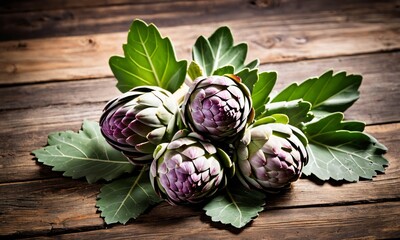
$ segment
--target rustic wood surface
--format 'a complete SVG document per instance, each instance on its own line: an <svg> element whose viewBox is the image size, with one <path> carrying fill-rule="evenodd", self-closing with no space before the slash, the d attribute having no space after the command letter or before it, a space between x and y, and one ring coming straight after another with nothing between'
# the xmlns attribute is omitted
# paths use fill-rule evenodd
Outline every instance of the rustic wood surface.
<svg viewBox="0 0 400 240"><path fill-rule="evenodd" d="M1 1L0 12L0 238L77 239L129 238L158 239L175 238L184 239L400 239L400 124L400 1L259 0L185 1L155 0L151 1L105 0L100 1L82 0L46 0L38 1L21 0L17 1ZM97 120L106 101L117 95L116 82L108 66L108 57L122 53L121 45L125 42L129 25L137 17L158 25L162 34L171 38L179 58L189 59L192 45L199 34L209 35L217 26L227 25L231 27L236 40L249 42L249 59L260 58L262 71L278 71L277 89L281 89L291 82L322 74L325 70L345 71L364 75L360 100L346 112L346 118L365 121L368 125L366 130L390 149L386 155L390 163L385 174L380 174L371 181L364 180L354 184L332 181L324 183L303 178L294 184L291 190L268 198L265 211L246 228L239 230L212 222L199 208L175 207L162 203L126 225L106 225L95 207L96 197L103 183L89 184L82 179L72 180L35 161L30 152L45 145L49 132L79 129L83 119Z"/></svg>

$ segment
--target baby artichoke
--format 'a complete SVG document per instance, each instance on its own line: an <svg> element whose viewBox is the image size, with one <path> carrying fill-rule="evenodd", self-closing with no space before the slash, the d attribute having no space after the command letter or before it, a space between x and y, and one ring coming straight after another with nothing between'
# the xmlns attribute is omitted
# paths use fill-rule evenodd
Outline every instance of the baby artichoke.
<svg viewBox="0 0 400 240"><path fill-rule="evenodd" d="M233 165L227 154L210 143L198 134L184 130L180 130L174 136L170 143L164 143L158 146L154 153L154 160L150 169L150 177L153 187L160 196L172 204L197 203L202 201L216 193L218 189L223 188L227 182L227 177L233 176Z"/></svg>
<svg viewBox="0 0 400 240"><path fill-rule="evenodd" d="M137 87L108 102L103 111L100 121L101 132L109 144L121 151L135 164L146 164L151 162L153 158L153 153L156 146L162 142L169 141L173 134L176 121L176 114L178 106L175 100L171 97L171 93L161 88L148 86L146 87Z"/></svg>
<svg viewBox="0 0 400 240"><path fill-rule="evenodd" d="M250 93L246 86L240 82L240 78L233 75L228 75L231 77L225 76L217 76L201 77L195 80L189 89L189 91L185 97L182 107L182 114L184 123L194 131L214 141L221 142L232 142L239 132L244 129L248 121L252 121L252 105Z"/></svg>
<svg viewBox="0 0 400 240"><path fill-rule="evenodd" d="M237 176L244 185L249 188L254 187L269 192L289 186L291 182L295 181L300 177L303 167L308 161L308 155L305 146L307 143L306 138L300 130L288 124L276 123L270 123L257 126L247 130L242 140L239 142L237 150L237 161L238 167Z"/></svg>

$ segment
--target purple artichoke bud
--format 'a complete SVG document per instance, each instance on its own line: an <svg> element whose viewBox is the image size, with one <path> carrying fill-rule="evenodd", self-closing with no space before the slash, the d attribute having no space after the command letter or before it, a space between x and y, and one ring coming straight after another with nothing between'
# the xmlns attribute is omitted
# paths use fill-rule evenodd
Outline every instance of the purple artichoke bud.
<svg viewBox="0 0 400 240"><path fill-rule="evenodd" d="M273 123L256 126L247 130L243 138L239 143L237 151L237 160L238 168L237 175L242 183L249 188L253 187L267 191L272 191L289 186L291 182L295 181L300 177L303 166L308 162L308 155L305 147L306 143L306 139L300 130L290 125L279 123Z"/></svg>
<svg viewBox="0 0 400 240"><path fill-rule="evenodd" d="M153 153L157 145L165 141L169 141L173 133L175 124L175 113L177 112L178 106L168 91L158 87L137 87L108 102L103 111L100 121L101 132L109 144L121 151L135 164L143 164L150 163L153 158Z"/></svg>
<svg viewBox="0 0 400 240"><path fill-rule="evenodd" d="M200 77L194 81L185 97L182 107L182 114L183 122L194 131L206 137L219 142L233 142L233 137L237 136L240 131L244 129L247 123L252 120L253 112L251 99L249 91L245 85L240 82L240 78L230 74L231 79L226 76L220 76Z"/></svg>
<svg viewBox="0 0 400 240"><path fill-rule="evenodd" d="M225 187L227 178L233 175L234 166L227 154L206 141L198 134L184 130L180 130L174 136L171 142L160 144L154 152L154 160L152 163L150 171L150 177L153 187L160 196L171 204L198 203L212 195L219 189Z"/></svg>

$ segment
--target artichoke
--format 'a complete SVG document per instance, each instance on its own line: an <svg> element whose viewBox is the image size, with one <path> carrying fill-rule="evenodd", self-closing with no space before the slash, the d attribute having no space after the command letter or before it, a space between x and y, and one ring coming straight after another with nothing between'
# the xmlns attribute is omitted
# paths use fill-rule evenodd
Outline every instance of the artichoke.
<svg viewBox="0 0 400 240"><path fill-rule="evenodd" d="M249 188L254 187L268 192L272 192L288 186L299 178L301 174L303 166L308 163L308 155L305 146L307 143L307 139L300 130L290 125L279 123L271 123L254 127L247 130L243 138L238 145L236 158L238 167L237 176L244 185Z"/></svg>
<svg viewBox="0 0 400 240"><path fill-rule="evenodd" d="M103 111L100 121L101 132L109 144L121 151L135 164L146 164L151 162L153 158L153 152L156 146L162 142L169 141L174 132L175 120L175 116L178 106L175 100L171 97L171 93L159 87L137 87L108 102Z"/></svg>
<svg viewBox="0 0 400 240"><path fill-rule="evenodd" d="M252 120L253 112L251 99L249 91L245 85L241 83L239 77L232 75L220 76L200 77L194 81L185 97L182 107L182 117L183 121L191 130L200 134L216 142L232 142L235 136L244 129L247 123Z"/></svg>
<svg viewBox="0 0 400 240"><path fill-rule="evenodd" d="M211 196L219 189L224 187L227 182L227 177L233 176L233 164L227 154L222 150L217 148L198 134L192 132L190 133L186 130L180 130L174 136L170 143L164 143L159 145L154 153L154 159L150 169L150 178L154 189L160 196L171 204L198 203Z"/></svg>

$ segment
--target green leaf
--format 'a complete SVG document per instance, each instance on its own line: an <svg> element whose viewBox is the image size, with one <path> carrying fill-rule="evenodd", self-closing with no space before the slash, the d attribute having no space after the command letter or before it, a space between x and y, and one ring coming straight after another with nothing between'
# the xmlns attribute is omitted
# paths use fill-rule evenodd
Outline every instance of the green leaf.
<svg viewBox="0 0 400 240"><path fill-rule="evenodd" d="M280 102L270 103L265 106L265 112L260 116L268 116L270 115L279 113L287 115L289 118L289 124L296 126L300 125L303 122L308 122L312 120L314 115L310 112L311 106L312 105L308 102L300 100L293 100L291 101L286 101Z"/></svg>
<svg viewBox="0 0 400 240"><path fill-rule="evenodd" d="M269 100L269 95L271 92L276 82L277 76L276 72L263 72L258 75L258 80L254 85L254 87L252 93L252 99L253 107L255 110L255 117L257 120L257 118L265 109L265 105Z"/></svg>
<svg viewBox="0 0 400 240"><path fill-rule="evenodd" d="M98 199L96 205L99 209L107 224L117 223L118 222L124 224L131 218L136 218L145 211L148 207L161 201L153 189L149 177L148 169L143 168L139 173L132 177L122 179L114 181L111 183L107 184L100 189L101 193L98 195Z"/></svg>
<svg viewBox="0 0 400 240"><path fill-rule="evenodd" d="M254 68L258 66L259 62L257 59L253 61L247 65L244 64L247 53L248 48L247 44L243 43L234 46L233 36L229 28L225 26L218 29L207 39L203 36L201 36L197 39L195 44L192 50L192 54L193 60L199 64L202 68L205 74L209 76L213 74L215 70L227 65L232 65L236 71L240 71L245 68Z"/></svg>
<svg viewBox="0 0 400 240"><path fill-rule="evenodd" d="M123 44L124 54L125 57L114 56L110 58L109 63L111 69L118 81L117 86L121 92L125 92L134 87L146 85L157 86L161 87L171 92L176 91L182 84L186 75L187 61L183 60L178 62L176 59L174 50L169 38L162 38L157 28L152 24L148 25L144 22L140 20L134 20L129 31L127 44Z"/></svg>
<svg viewBox="0 0 400 240"><path fill-rule="evenodd" d="M359 93L358 89L363 78L359 75L346 75L346 72L341 72L333 75L333 71L328 71L319 77L309 79L300 84L294 83L290 85L279 93L272 101L273 102L289 101L299 99L312 103L312 109L319 112L318 116L323 116L332 112L343 112L353 104L359 97Z"/></svg>
<svg viewBox="0 0 400 240"><path fill-rule="evenodd" d="M234 186L214 198L202 208L206 211L206 215L211 217L212 221L216 222L220 222L224 224L230 224L237 228L242 228L253 219L257 217L262 210L265 203L265 195L257 191L253 190L249 190L238 184Z"/></svg>
<svg viewBox="0 0 400 240"><path fill-rule="evenodd" d="M96 122L84 120L81 132L77 133L70 131L53 133L48 136L48 141L49 146L33 151L33 153L39 161L46 165L51 166L53 171L64 171L63 175L75 179L85 177L90 184L102 179L109 181L114 179L126 172L132 172L133 166L124 155L110 146L101 135L99 127Z"/></svg>
<svg viewBox="0 0 400 240"><path fill-rule="evenodd" d="M226 74L233 74L234 72L234 67L230 65L228 65L223 67L222 67L214 71L212 75L215 75L222 76Z"/></svg>
<svg viewBox="0 0 400 240"><path fill-rule="evenodd" d="M191 79L194 80L199 77L204 75L203 74L201 67L196 63L197 62L192 61L189 66L188 70L188 74Z"/></svg>
<svg viewBox="0 0 400 240"><path fill-rule="evenodd" d="M361 132L364 131L365 127L365 123L357 121L342 121L343 119L343 114L341 113L333 113L329 115L312 123L307 124L306 127L307 133L312 136L314 136L321 133L322 132L328 132L338 130L342 130L357 131Z"/></svg>
<svg viewBox="0 0 400 240"><path fill-rule="evenodd" d="M257 59L253 60L253 61L249 63L245 66L242 68L247 68L252 69L257 68L259 65L260 64L259 59Z"/></svg>
<svg viewBox="0 0 400 240"><path fill-rule="evenodd" d="M275 114L265 117L261 118L255 121L252 125L252 127L254 127L265 124L272 123L278 123L287 124L289 123L289 119L287 115L277 113L279 114Z"/></svg>
<svg viewBox="0 0 400 240"><path fill-rule="evenodd" d="M251 93L252 93L254 85L255 85L258 80L258 69L255 69L251 70L247 68L235 74L241 78L243 84L245 84Z"/></svg>
<svg viewBox="0 0 400 240"><path fill-rule="evenodd" d="M309 155L309 163L304 167L303 172L306 175L313 174L322 180L327 180L331 178L335 180L344 180L352 182L357 181L361 178L370 179L379 172L384 172L388 162L382 155L387 151L386 147L381 144L371 136L362 132L364 128L364 124L356 121L343 121L343 113L333 113L317 121L306 124L304 131L309 141L307 148Z"/></svg>

